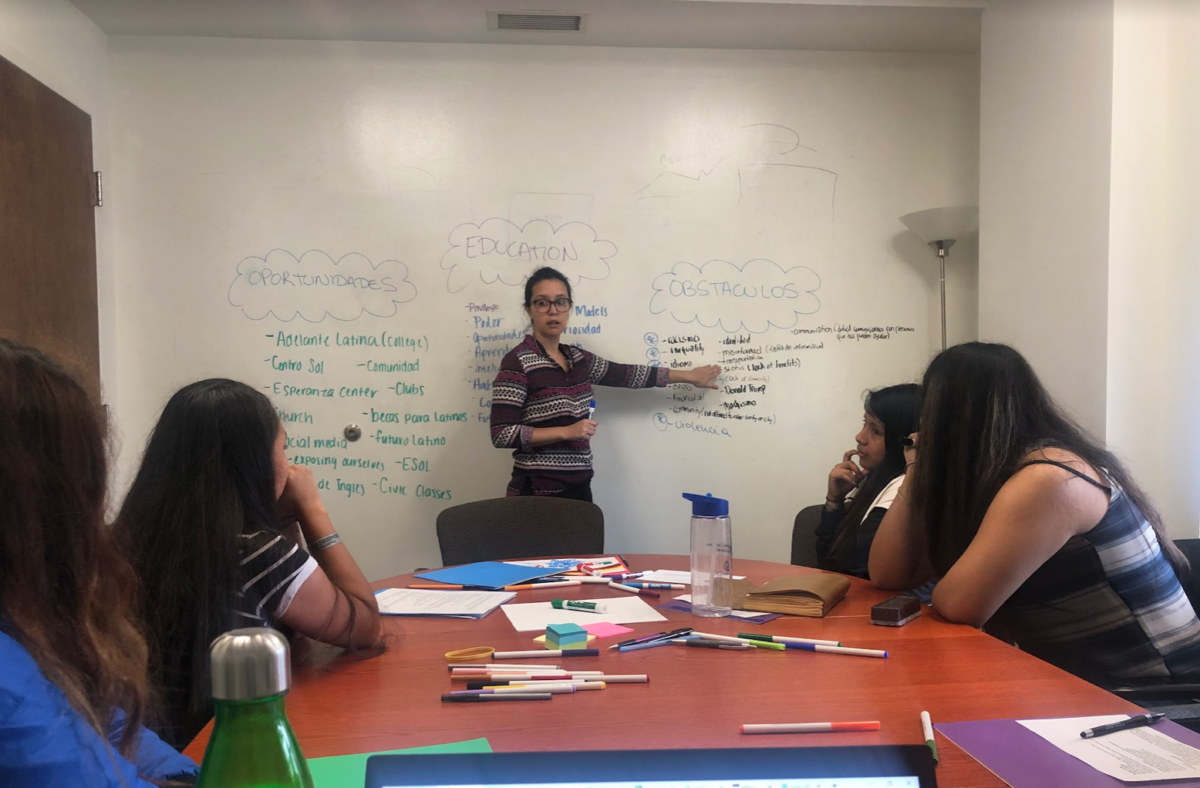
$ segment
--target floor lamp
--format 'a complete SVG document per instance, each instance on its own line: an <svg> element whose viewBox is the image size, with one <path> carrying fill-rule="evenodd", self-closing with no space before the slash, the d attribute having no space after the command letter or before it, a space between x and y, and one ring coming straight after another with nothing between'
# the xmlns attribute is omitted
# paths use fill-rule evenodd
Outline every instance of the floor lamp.
<svg viewBox="0 0 1200 788"><path fill-rule="evenodd" d="M951 206L925 210L907 214L898 218L911 232L934 249L940 261L941 317L941 346L943 351L947 348L945 262L948 251L957 239L976 228L978 220L978 208L974 206Z"/></svg>

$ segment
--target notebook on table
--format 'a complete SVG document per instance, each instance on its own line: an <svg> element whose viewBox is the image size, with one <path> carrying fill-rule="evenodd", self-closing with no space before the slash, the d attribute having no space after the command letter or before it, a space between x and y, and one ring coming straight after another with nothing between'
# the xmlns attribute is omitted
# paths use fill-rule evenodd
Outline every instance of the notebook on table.
<svg viewBox="0 0 1200 788"><path fill-rule="evenodd" d="M934 765L929 748L923 745L905 746L737 748L722 750L658 750L508 753L410 756L373 756L368 760L366 788L518 788L786 788L883 788L936 788Z"/></svg>
<svg viewBox="0 0 1200 788"><path fill-rule="evenodd" d="M835 574L814 574L781 576L759 586L753 586L746 581L734 582L734 607L752 611L811 617L823 617L845 596L850 587L849 578Z"/></svg>

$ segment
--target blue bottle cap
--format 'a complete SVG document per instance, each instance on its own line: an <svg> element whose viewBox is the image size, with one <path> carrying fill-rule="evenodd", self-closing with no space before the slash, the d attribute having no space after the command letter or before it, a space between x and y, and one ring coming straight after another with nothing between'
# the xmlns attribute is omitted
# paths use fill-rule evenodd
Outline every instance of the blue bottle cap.
<svg viewBox="0 0 1200 788"><path fill-rule="evenodd" d="M704 495L683 493L683 497L692 502L692 516L709 517L724 517L729 515L729 504L727 500L714 497L711 493Z"/></svg>

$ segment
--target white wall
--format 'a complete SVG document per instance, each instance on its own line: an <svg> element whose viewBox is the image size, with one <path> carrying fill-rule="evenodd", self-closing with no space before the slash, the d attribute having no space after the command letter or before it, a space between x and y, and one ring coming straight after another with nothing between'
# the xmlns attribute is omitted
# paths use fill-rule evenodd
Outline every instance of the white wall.
<svg viewBox="0 0 1200 788"><path fill-rule="evenodd" d="M1110 249L1108 275L1107 439L1110 447L1126 460L1151 497L1162 507L1169 523L1169 502L1178 483L1169 430L1174 416L1164 404L1170 395L1166 388L1146 383L1164 380L1171 372L1173 347L1166 341L1171 315L1167 306L1176 283L1169 277L1171 248L1168 232L1168 185L1175 155L1169 143L1171 114L1170 49L1167 42L1172 0L1116 0L1114 8Z"/></svg>
<svg viewBox="0 0 1200 788"><path fill-rule="evenodd" d="M1164 334L1159 337L1167 360L1162 377L1148 382L1147 387L1165 394L1164 414L1159 451L1167 460L1165 471L1171 481L1158 500L1170 528L1178 537L1196 537L1200 528L1200 340L1200 322L1196 317L1200 302L1200 153L1196 144L1200 137L1200 5L1192 0L1172 0L1172 16L1167 39L1170 52L1167 101L1170 108L1167 143L1170 154L1165 202L1168 240L1166 252L1168 286L1164 290L1162 305L1169 317ZM1144 306L1147 311L1159 308L1157 303Z"/></svg>
<svg viewBox="0 0 1200 788"><path fill-rule="evenodd" d="M0 54L89 114L92 119L94 168L106 173L109 163L108 101L109 82L107 36L73 5L65 0L0 0ZM111 209L101 207L96 215L100 353L101 375L106 403L114 404L117 396L115 308L114 303L115 292L111 232Z"/></svg>
<svg viewBox="0 0 1200 788"><path fill-rule="evenodd" d="M1195 88L1200 82L1200 5L1190 0L1068 0L1050 3L1022 0L994 0L985 11L981 65L981 204L980 337L1013 343L1027 355L1060 401L1122 457L1158 506L1173 537L1196 537L1200 519L1200 417L1194 394L1200 387L1200 330L1193 316L1200 299L1200 231L1200 159L1193 144L1200 134L1200 109Z"/></svg>
<svg viewBox="0 0 1200 788"><path fill-rule="evenodd" d="M1104 438L1107 337L1109 174L1111 147L1113 33L1112 0L994 0L984 10L981 52L979 338L1009 343L1025 354L1056 398L1091 432Z"/></svg>
<svg viewBox="0 0 1200 788"><path fill-rule="evenodd" d="M450 502L395 496L376 471L314 468L319 478L362 481L365 491L325 497L341 531L371 577L438 562L432 527L438 509L502 493L512 462L490 446L482 400L493 375L467 366L474 353L466 302L500 304L503 327L521 328L517 288L475 279L450 292L442 262L453 227L501 215L522 223L532 215L587 222L619 249L608 270L578 286L577 298L610 309L601 334L580 338L590 349L618 361L646 360L645 335L699 334L707 361L719 361L723 334L650 309L653 280L680 261L771 259L819 272L820 310L759 334L772 345L798 341L791 329L838 323L910 326L914 331L842 341L830 336L798 366L768 368L770 389L739 414L772 415L773 423L721 421L710 412L677 418L731 429L731 441L652 421L683 408L671 393L597 391L603 432L596 437L597 499L606 511L608 549L675 553L686 550L686 489L728 495L735 510L738 556L775 559L786 552L795 511L822 498L828 470L853 443L864 389L915 379L939 343L936 259L896 218L908 210L975 201L978 140L977 68L972 56L873 53L767 52L308 42L113 37L113 176L124 397L118 415L128 433L126 471L170 392L197 378L224 374L258 385L382 385L379 409L470 411L468 424L425 428L448 440L443 447L410 450L433 467L404 479L396 449L372 437L342 450L347 458L385 462L388 480L453 489ZM418 295L392 312L324 321L324 311L291 322L231 307L230 286L240 260L275 248L404 261ZM327 367L279 372L265 341L282 331L389 331L428 336L430 350L410 380L425 385L424 399L398 399L357 363L360 347L312 351ZM347 421L361 421L367 403L340 394L321 401L275 397L278 406L312 412L314 425L289 424L292 437L336 435ZM951 256L951 337L972 338L972 244L966 243ZM736 392L709 393L703 408L719 410ZM536 265L525 259L507 269L514 283ZM743 134L772 123L771 144ZM928 112L927 96L940 96L939 113Z"/></svg>

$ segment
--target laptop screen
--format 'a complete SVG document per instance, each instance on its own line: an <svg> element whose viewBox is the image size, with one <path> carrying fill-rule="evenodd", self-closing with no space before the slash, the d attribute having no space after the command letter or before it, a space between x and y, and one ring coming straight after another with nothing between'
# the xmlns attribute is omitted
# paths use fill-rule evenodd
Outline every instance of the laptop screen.
<svg viewBox="0 0 1200 788"><path fill-rule="evenodd" d="M915 746L734 748L730 749L598 751L503 753L451 755L408 755L374 756L368 760L367 788L936 788L934 764L928 747Z"/></svg>
<svg viewBox="0 0 1200 788"><path fill-rule="evenodd" d="M918 776L898 776L888 776L825 778L803 778L796 780L752 780L724 781L720 780L679 782L670 781L608 782L597 781L564 783L537 783L537 788L921 788ZM493 785L381 786L381 788L529 788L529 783L522 784Z"/></svg>

